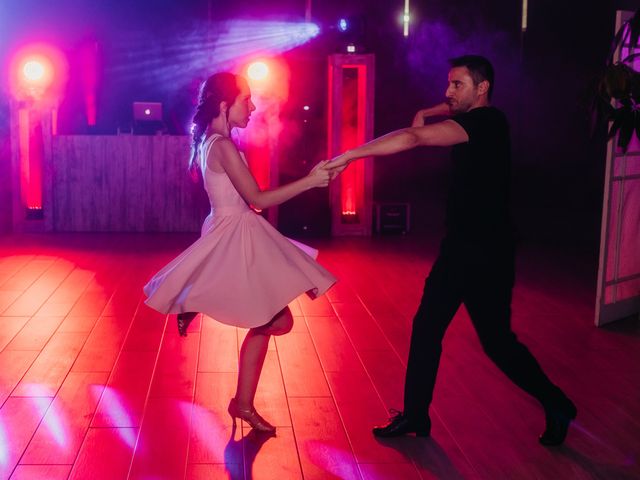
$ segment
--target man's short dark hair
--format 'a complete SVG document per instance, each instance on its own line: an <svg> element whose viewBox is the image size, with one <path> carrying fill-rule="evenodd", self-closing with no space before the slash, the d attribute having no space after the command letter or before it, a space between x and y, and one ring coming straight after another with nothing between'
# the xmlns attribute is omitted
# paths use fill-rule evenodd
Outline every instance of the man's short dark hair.
<svg viewBox="0 0 640 480"><path fill-rule="evenodd" d="M450 67L466 67L469 71L473 81L476 86L481 82L485 80L489 82L488 99L491 99L494 85L494 70L492 65L488 59L482 56L476 55L463 55L449 60Z"/></svg>

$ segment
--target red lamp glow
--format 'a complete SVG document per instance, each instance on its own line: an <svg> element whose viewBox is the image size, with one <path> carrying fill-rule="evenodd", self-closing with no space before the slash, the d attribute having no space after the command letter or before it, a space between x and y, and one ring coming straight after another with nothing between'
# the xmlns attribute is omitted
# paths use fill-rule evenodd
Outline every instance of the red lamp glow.
<svg viewBox="0 0 640 480"><path fill-rule="evenodd" d="M14 97L19 100L27 100L44 101L55 104L66 81L67 69L67 63L63 55L54 47L43 44L33 44L22 48L14 54L9 66L11 91Z"/></svg>
<svg viewBox="0 0 640 480"><path fill-rule="evenodd" d="M20 184L16 193L19 205L26 210L26 219L42 219L43 199L42 177L43 173L45 125L51 128L51 133L56 134L56 111L60 96L66 81L67 63L60 51L50 45L42 44L34 44L23 47L14 53L9 64L10 90L15 100L12 104L12 114L18 127L18 142L17 147ZM43 121L46 114L51 120L50 125Z"/></svg>
<svg viewBox="0 0 640 480"><path fill-rule="evenodd" d="M248 62L238 70L247 78L251 92L251 98L257 109L252 112L248 127L237 132L243 138L251 172L261 189L272 188L278 184L278 167L275 150L278 138L283 127L280 118L281 107L287 99L289 94L289 69L281 57L253 57L244 61ZM273 224L277 224L277 208L269 208L265 217Z"/></svg>
<svg viewBox="0 0 640 480"><path fill-rule="evenodd" d="M334 156L363 143L372 138L373 128L373 77L374 65L373 56L369 55L336 54L329 57L329 69L328 84L329 88L328 131L328 156ZM330 187L332 208L332 234L337 235L367 235L371 233L372 191L372 180L373 166L370 158L355 163L344 171Z"/></svg>

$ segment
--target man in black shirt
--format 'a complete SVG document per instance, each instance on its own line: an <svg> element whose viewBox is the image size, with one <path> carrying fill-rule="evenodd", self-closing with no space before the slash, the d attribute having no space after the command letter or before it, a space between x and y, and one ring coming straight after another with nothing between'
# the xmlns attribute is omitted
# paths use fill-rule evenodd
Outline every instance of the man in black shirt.
<svg viewBox="0 0 640 480"><path fill-rule="evenodd" d="M371 156L392 154L419 146L452 146L453 176L447 204L445 237L438 257L426 281L420 305L414 318L405 384L403 412L392 417L387 425L373 428L374 436L391 437L414 433L419 436L429 436L431 424L428 414L441 353L441 342L445 332L461 303L465 305L486 354L514 383L541 402L546 414L546 427L538 440L544 445L559 445L564 441L570 423L577 413L576 407L557 386L550 381L528 349L518 341L511 329L511 300L514 281L514 239L509 211L510 147L509 125L503 113L490 105L494 79L493 68L486 58L472 55L451 59L445 102L417 113L411 128L398 130L351 150L332 160L327 166L337 174L355 159ZM441 122L425 125L426 116L452 116Z"/></svg>

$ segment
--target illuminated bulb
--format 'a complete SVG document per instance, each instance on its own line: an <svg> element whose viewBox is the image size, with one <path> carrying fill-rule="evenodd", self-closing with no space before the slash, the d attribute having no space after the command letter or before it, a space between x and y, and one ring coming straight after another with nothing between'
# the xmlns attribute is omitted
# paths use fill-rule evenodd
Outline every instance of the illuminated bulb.
<svg viewBox="0 0 640 480"><path fill-rule="evenodd" d="M32 60L25 63L23 69L23 73L26 79L33 82L41 80L45 74L45 68L43 64L37 61Z"/></svg>
<svg viewBox="0 0 640 480"><path fill-rule="evenodd" d="M309 111L310 109L311 108L307 105L303 106L303 108L305 111Z"/></svg>
<svg viewBox="0 0 640 480"><path fill-rule="evenodd" d="M253 62L248 68L247 72L249 77L253 80L262 80L266 78L269 72L268 66L263 62Z"/></svg>

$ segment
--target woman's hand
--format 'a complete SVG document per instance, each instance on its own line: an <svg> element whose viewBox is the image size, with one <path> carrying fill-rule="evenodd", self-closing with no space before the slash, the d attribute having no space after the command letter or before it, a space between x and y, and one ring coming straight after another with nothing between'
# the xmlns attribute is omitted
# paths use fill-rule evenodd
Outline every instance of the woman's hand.
<svg viewBox="0 0 640 480"><path fill-rule="evenodd" d="M332 178L329 171L325 168L329 160L324 160L315 165L307 176L311 184L311 188L322 187L328 186L329 182Z"/></svg>

